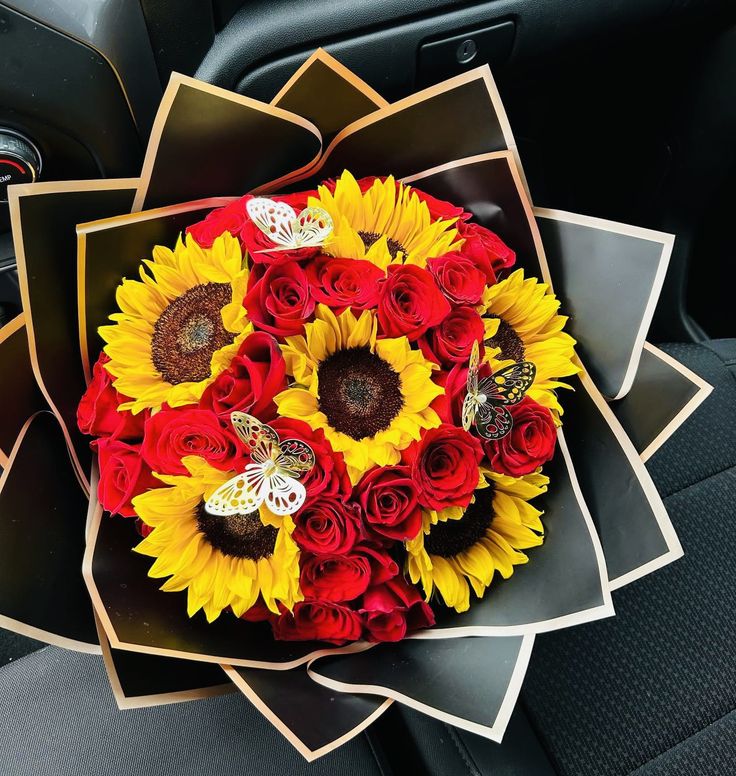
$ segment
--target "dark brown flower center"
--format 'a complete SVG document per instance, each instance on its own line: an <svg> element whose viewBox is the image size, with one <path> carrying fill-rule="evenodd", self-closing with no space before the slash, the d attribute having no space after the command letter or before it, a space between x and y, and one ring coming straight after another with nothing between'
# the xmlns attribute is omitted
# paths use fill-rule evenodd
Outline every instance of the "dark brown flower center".
<svg viewBox="0 0 736 776"><path fill-rule="evenodd" d="M379 233L373 232L357 231L367 251L371 248L371 246L384 236ZM388 250L392 258L396 258L398 252L407 253L407 252L403 245L393 238L386 237Z"/></svg>
<svg viewBox="0 0 736 776"><path fill-rule="evenodd" d="M336 351L321 363L318 368L319 406L333 428L357 440L372 436L388 427L403 407L400 376L389 364L364 346Z"/></svg>
<svg viewBox="0 0 736 776"><path fill-rule="evenodd" d="M184 382L204 380L210 376L210 364L213 353L231 342L234 336L223 327L221 309L231 301L231 286L226 283L208 283L195 286L172 301L161 314L155 324L151 347L153 364L166 382L174 385Z"/></svg>
<svg viewBox="0 0 736 776"><path fill-rule="evenodd" d="M475 501L470 504L462 518L456 520L451 519L432 526L430 532L424 539L424 547L429 554L449 558L454 556L470 548L480 540L491 525L494 517L493 502L496 487L491 486L475 491Z"/></svg>
<svg viewBox="0 0 736 776"><path fill-rule="evenodd" d="M251 513L226 516L213 515L206 511L204 501L198 508L197 518L198 528L212 547L229 556L254 560L268 557L273 554L278 531L272 526L263 525L257 511Z"/></svg>
<svg viewBox="0 0 736 776"><path fill-rule="evenodd" d="M497 318L499 321L499 325L496 335L484 341L486 345L492 347L500 348L501 352L501 358L505 360L509 359L515 362L519 362L524 361L525 355L525 348L522 340L512 326L506 321L498 316L491 314L488 318Z"/></svg>

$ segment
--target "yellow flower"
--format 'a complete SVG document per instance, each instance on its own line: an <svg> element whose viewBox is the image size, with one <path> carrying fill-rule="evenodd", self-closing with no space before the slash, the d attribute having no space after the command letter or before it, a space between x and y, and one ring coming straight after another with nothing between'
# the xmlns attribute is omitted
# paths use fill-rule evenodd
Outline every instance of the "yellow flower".
<svg viewBox="0 0 736 776"><path fill-rule="evenodd" d="M569 319L558 314L560 303L547 285L532 278L524 278L523 270L519 269L502 281L485 289L481 302L481 310L485 325L486 358L494 372L510 363L528 360L536 365L536 374L534 382L527 395L552 411L558 422L562 409L555 392L557 388L569 388L558 379L581 371L574 361L575 340L562 330Z"/></svg>
<svg viewBox="0 0 736 776"><path fill-rule="evenodd" d="M401 451L420 436L421 430L438 426L441 419L428 405L445 390L432 382L431 373L437 366L426 360L420 351L412 349L406 337L377 339L375 313L365 310L357 320L349 309L336 317L329 307L319 304L313 322L306 324L304 336L288 337L282 350L289 374L293 376L296 384L274 397L280 415L303 420L314 429L322 429L334 449L343 453L352 481L357 482L364 472L376 465L385 466L399 463Z"/></svg>
<svg viewBox="0 0 736 776"><path fill-rule="evenodd" d="M481 598L490 584L497 570L504 579L512 576L515 565L526 563L529 558L521 551L543 543L542 513L529 504L528 500L545 492L549 479L539 472L515 479L483 469L484 484L480 486L467 510L452 508L439 512L425 512L423 516L423 530L413 539L407 542L407 569L413 584L421 582L428 600L436 589L446 605L461 613L470 607L470 588Z"/></svg>
<svg viewBox="0 0 736 776"><path fill-rule="evenodd" d="M291 536L295 524L289 516L276 516L264 506L257 512L226 517L210 515L203 507L206 499L235 473L220 472L198 457L184 457L183 462L191 476L155 475L169 487L150 490L136 497L133 502L136 513L153 531L134 548L139 553L156 558L148 573L153 578L170 577L160 588L165 591L187 591L189 617L203 608L208 622L212 622L229 606L238 618L254 605L260 595L270 610L278 614L278 601L290 609L303 597L299 588L299 551Z"/></svg>
<svg viewBox="0 0 736 776"><path fill-rule="evenodd" d="M459 249L463 242L454 226L454 220L432 219L427 206L410 187L396 182L392 176L383 181L377 179L367 191L362 192L354 177L345 170L336 183L334 195L324 185L318 188L318 197L310 197L309 206L324 208L333 218L334 229L324 248L328 254L345 258L365 259L384 269L391 263L415 264L425 267L427 259Z"/></svg>
<svg viewBox="0 0 736 776"><path fill-rule="evenodd" d="M152 260L144 260L140 270L140 280L124 280L117 290L116 299L120 312L109 316L114 324L100 327L99 332L107 344L104 350L110 359L105 368L116 378L114 385L118 391L132 399L119 407L136 413L146 408L159 409L164 402L173 407L197 402L205 389L229 364L243 339L252 329L242 304L249 275L237 240L227 233L216 239L211 248L201 248L189 234L184 242L180 237L173 252L162 246L155 246Z"/></svg>

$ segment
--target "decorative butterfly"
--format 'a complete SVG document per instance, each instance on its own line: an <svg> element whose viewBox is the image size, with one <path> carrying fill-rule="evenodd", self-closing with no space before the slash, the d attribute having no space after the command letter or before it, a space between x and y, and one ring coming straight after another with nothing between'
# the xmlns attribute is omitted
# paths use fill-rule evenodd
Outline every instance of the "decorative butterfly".
<svg viewBox="0 0 736 776"><path fill-rule="evenodd" d="M333 230L333 221L328 212L321 208L307 207L298 214L290 205L265 198L253 198L247 202L246 207L248 215L258 228L273 242L279 247L265 250L269 251L281 251L321 246Z"/></svg>
<svg viewBox="0 0 736 776"><path fill-rule="evenodd" d="M210 514L222 516L253 513L265 502L269 510L278 515L290 515L302 506L306 497L306 489L297 477L307 472L314 466L315 458L313 451L305 442L295 439L280 440L276 431L249 414L241 412L231 412L231 421L237 435L242 440L250 454L251 463L247 464L243 473L232 478L217 489L206 502L205 508Z"/></svg>
<svg viewBox="0 0 736 776"><path fill-rule="evenodd" d="M485 439L496 440L505 437L513 428L513 419L507 408L520 402L534 381L536 370L534 363L526 361L512 364L479 381L478 377L479 363L479 346L477 340L473 345L470 358L467 379L467 390L462 409L462 426L467 432L473 424L479 435Z"/></svg>

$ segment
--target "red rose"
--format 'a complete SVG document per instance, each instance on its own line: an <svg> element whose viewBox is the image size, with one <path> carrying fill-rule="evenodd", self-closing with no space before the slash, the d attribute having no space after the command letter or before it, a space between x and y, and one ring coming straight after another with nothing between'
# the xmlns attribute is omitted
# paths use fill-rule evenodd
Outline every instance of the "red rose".
<svg viewBox="0 0 736 776"><path fill-rule="evenodd" d="M213 210L201 221L187 227L186 232L192 235L196 242L203 248L210 248L217 237L227 232L234 236L238 235L248 218L245 208L245 198L241 198L225 206Z"/></svg>
<svg viewBox="0 0 736 776"><path fill-rule="evenodd" d="M136 514L131 503L133 498L151 488L161 487L161 483L154 477L142 458L140 446L109 438L102 438L92 443L98 454L100 473L98 488L98 497L103 508L113 514L119 514L125 517L134 517Z"/></svg>
<svg viewBox="0 0 736 776"><path fill-rule="evenodd" d="M295 529L292 536L301 549L317 554L347 554L362 537L360 508L357 504L334 498L321 497L304 506L294 515Z"/></svg>
<svg viewBox="0 0 736 776"><path fill-rule="evenodd" d="M427 260L427 265L438 285L448 299L456 304L475 305L479 303L486 284L486 275L470 257L457 253L452 253Z"/></svg>
<svg viewBox="0 0 736 776"><path fill-rule="evenodd" d="M226 430L216 416L210 410L181 408L182 409L163 409L149 418L146 422L143 442L141 452L147 464L157 473L187 475L187 470L182 463L182 458L186 456L197 456L203 458L214 467L226 471L242 469L245 464L234 434Z"/></svg>
<svg viewBox="0 0 736 776"><path fill-rule="evenodd" d="M446 423L440 426L426 431L420 441L411 445L404 453L404 457L411 465L412 478L417 488L419 501L425 507L438 510L451 506L467 507L479 480L479 464L484 454L479 441L461 428Z"/></svg>
<svg viewBox="0 0 736 776"><path fill-rule="evenodd" d="M274 637L279 640L313 640L328 641L337 645L356 640L360 637L362 626L359 615L347 607L331 602L313 602L303 601L295 604L293 613L285 612L273 624Z"/></svg>
<svg viewBox="0 0 736 776"><path fill-rule="evenodd" d="M366 556L370 564L371 570L371 586L377 585L390 579L399 573L399 567L395 560L391 557L386 549L375 544L361 543L355 547L355 551L361 553Z"/></svg>
<svg viewBox="0 0 736 776"><path fill-rule="evenodd" d="M444 366L449 367L456 363L468 363L473 344L483 340L484 334L484 327L482 319L475 309L469 306L460 306L452 309L448 316L437 326L430 330L420 341L420 348L426 357Z"/></svg>
<svg viewBox="0 0 736 776"><path fill-rule="evenodd" d="M396 577L387 583L369 588L364 595L361 612L364 616L364 624L370 641L390 642L401 641L409 632L434 625L435 619L432 609L422 598L416 588L410 585L401 577Z"/></svg>
<svg viewBox="0 0 736 776"><path fill-rule="evenodd" d="M137 440L143 436L143 424L148 415L147 411L134 415L129 411L118 411L118 405L129 399L117 392L112 383L113 379L103 365L110 360L103 351L93 367L92 379L77 408L77 423L81 432L88 435L100 437L112 437L125 440Z"/></svg>
<svg viewBox="0 0 736 776"><path fill-rule="evenodd" d="M278 417L269 424L279 434L280 439L297 438L309 444L315 455L315 464L310 471L300 478L307 491L306 507L319 497L334 497L345 500L351 496L352 486L342 454L334 451L321 429L314 430L306 423L296 419Z"/></svg>
<svg viewBox="0 0 736 776"><path fill-rule="evenodd" d="M250 319L257 328L279 337L283 337L302 333L304 324L314 312L315 302L311 295L309 283L304 269L295 261L270 266L259 279L257 273L251 275L250 287L244 301Z"/></svg>
<svg viewBox="0 0 736 776"><path fill-rule="evenodd" d="M421 336L427 329L440 323L450 311L450 305L437 286L431 274L426 270L414 265L393 266L388 267L387 277L380 284L380 295L377 312L378 318L383 334L389 337L407 336L412 341Z"/></svg>
<svg viewBox="0 0 736 776"><path fill-rule="evenodd" d="M246 216L242 225L239 235L243 249L248 252L253 262L260 264L280 264L312 258L318 252L318 248L303 248L291 250L268 250L278 246L248 217L246 209ZM283 202L291 206L297 215L307 206L309 196L316 195L315 190L288 195L271 197L274 201ZM253 198L251 194L242 198L244 211L248 201Z"/></svg>
<svg viewBox="0 0 736 776"><path fill-rule="evenodd" d="M208 409L229 421L229 416L232 411L248 412L266 423L276 416L276 407L272 398L287 386L285 363L277 342L274 337L264 332L253 332L243 341L238 352L229 365L203 393L199 404L201 408Z"/></svg>
<svg viewBox="0 0 736 776"><path fill-rule="evenodd" d="M394 466L390 467L375 468L366 473L356 487L356 497L363 509L366 522L378 533L390 539L401 540L414 538L421 528L422 521L421 512L417 500L416 490L408 466Z"/></svg>
<svg viewBox="0 0 736 776"><path fill-rule="evenodd" d="M413 190L417 195L428 207L430 215L433 220L438 219L443 219L448 220L457 219L460 221L464 221L473 216L461 207L457 206L452 203L436 198L429 194L418 189L414 188Z"/></svg>
<svg viewBox="0 0 736 776"><path fill-rule="evenodd" d="M252 607L242 614L240 619L242 619L248 622L256 622L271 621L275 620L278 616L268 608L263 600L259 598L259 600Z"/></svg>
<svg viewBox="0 0 736 776"><path fill-rule="evenodd" d="M514 251L502 241L499 236L476 223L458 223L458 231L465 242L460 250L461 254L471 259L485 274L489 285L495 283L497 274L502 270L511 267L515 263L516 255Z"/></svg>
<svg viewBox="0 0 736 776"><path fill-rule="evenodd" d="M344 555L310 555L302 557L300 582L301 590L307 598L338 602L353 600L365 592L371 582L371 566L368 557L355 553Z"/></svg>
<svg viewBox="0 0 736 776"><path fill-rule="evenodd" d="M378 301L378 282L384 278L383 270L366 260L319 256L307 266L306 271L310 283L312 295L316 302L326 304L335 309L338 314L348 307L358 310L363 310L375 307Z"/></svg>
<svg viewBox="0 0 736 776"><path fill-rule="evenodd" d="M513 419L513 427L505 437L495 441L484 441L485 452L494 471L516 477L531 473L552 458L555 450L557 431L550 411L530 398L526 396L519 404L508 407Z"/></svg>
<svg viewBox="0 0 736 776"><path fill-rule="evenodd" d="M462 422L462 407L467 390L467 374L468 370L466 365L455 363L449 371L441 370L433 375L433 381L444 388L445 392L434 399L430 406L438 415L442 422L460 426Z"/></svg>

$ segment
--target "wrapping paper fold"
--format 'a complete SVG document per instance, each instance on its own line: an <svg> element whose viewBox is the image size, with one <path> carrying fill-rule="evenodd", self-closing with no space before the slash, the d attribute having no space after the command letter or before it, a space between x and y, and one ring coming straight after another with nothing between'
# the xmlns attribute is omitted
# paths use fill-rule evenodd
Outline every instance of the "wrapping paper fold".
<svg viewBox="0 0 736 776"><path fill-rule="evenodd" d="M190 700L239 688L308 760L316 758L361 732L395 700L492 740L501 740L519 691L536 633L613 615L611 591L681 556L679 541L643 463L707 397L708 384L644 341L672 245L672 236L567 213L532 209L513 136L490 72L482 67L391 105L323 51L317 51L268 105L174 74L156 118L140 179L11 187L10 202L25 314L0 331L0 364L12 378L0 385L0 397L14 408L0 423L0 626L84 652L101 650L120 708ZM332 646L273 641L269 627L223 618L208 626L201 617L188 618L180 594L158 594L159 583L147 576L148 560L132 552L133 522L106 516L95 500L95 474L86 442L76 430L75 409L101 344L96 331L112 309L119 277L131 275L155 243L172 244L186 225L244 192L306 188L349 167L357 176L391 174L464 207L517 251L519 266L553 284L569 313L584 369L563 398L565 427L549 471L555 485L544 498L546 541L508 581L498 581L466 614L442 613L436 627L397 644ZM34 533L26 530L31 498ZM29 495L27 482L44 482Z"/></svg>

